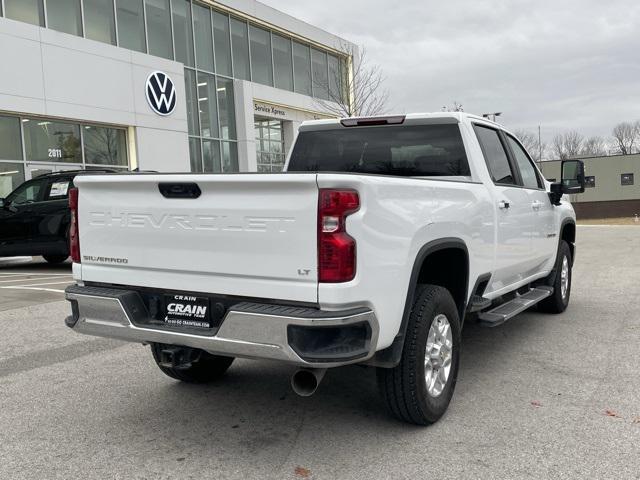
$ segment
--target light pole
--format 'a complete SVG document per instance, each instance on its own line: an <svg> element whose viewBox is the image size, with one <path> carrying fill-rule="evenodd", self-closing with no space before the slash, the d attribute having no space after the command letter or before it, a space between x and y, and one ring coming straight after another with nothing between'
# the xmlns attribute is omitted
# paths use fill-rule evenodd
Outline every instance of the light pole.
<svg viewBox="0 0 640 480"><path fill-rule="evenodd" d="M539 167L539 169L542 170L541 168L542 156L542 152L541 133L541 127L539 124L538 129L538 137L539 157L538 161Z"/></svg>

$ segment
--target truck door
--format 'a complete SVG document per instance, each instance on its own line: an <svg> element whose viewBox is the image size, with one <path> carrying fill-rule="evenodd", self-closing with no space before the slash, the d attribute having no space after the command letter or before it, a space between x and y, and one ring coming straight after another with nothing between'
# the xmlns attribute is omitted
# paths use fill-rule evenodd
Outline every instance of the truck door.
<svg viewBox="0 0 640 480"><path fill-rule="evenodd" d="M555 257L558 241L557 237L558 233L555 223L555 216L554 209L541 177L532 160L520 143L513 136L504 133L514 161L518 168L521 186L526 190L533 215L533 227L531 231L532 255L538 269Z"/></svg>
<svg viewBox="0 0 640 480"><path fill-rule="evenodd" d="M496 210L496 236L497 240L496 245L494 270L490 284L487 288L487 293L504 288L516 283L530 275L533 265L531 239L533 226L533 213L529 196L526 190L519 185L517 171L511 163L504 137L498 130L487 126L475 124L474 128L486 161L487 167L493 181L491 188Z"/></svg>
<svg viewBox="0 0 640 480"><path fill-rule="evenodd" d="M33 252L48 252L52 248L66 249L67 243L67 232L70 215L68 207L68 191L71 186L72 177L56 176L49 180L44 188L42 200L32 205L32 219L33 229L32 240Z"/></svg>
<svg viewBox="0 0 640 480"><path fill-rule="evenodd" d="M8 196L0 214L0 254L7 255L18 255L27 254L34 234L33 213L34 205L41 200L44 192L44 187L47 183L47 179L36 179L24 183Z"/></svg>

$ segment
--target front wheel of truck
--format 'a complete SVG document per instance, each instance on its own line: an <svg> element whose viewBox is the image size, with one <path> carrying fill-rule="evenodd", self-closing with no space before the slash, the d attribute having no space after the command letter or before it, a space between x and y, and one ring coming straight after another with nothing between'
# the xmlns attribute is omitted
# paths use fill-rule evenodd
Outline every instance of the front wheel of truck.
<svg viewBox="0 0 640 480"><path fill-rule="evenodd" d="M572 258L570 246L566 241L561 240L559 244L555 268L551 275L545 279L545 283L554 288L553 294L540 302L538 305L538 310L547 313L561 313L565 311L569 303L571 290L572 270Z"/></svg>
<svg viewBox="0 0 640 480"><path fill-rule="evenodd" d="M156 343L151 343L151 349L154 360L162 372L171 378L188 383L208 383L216 380L223 376L235 359L232 357L221 356L211 354L202 350L185 347Z"/></svg>
<svg viewBox="0 0 640 480"><path fill-rule="evenodd" d="M446 411L453 394L457 377L460 351L460 322L457 308L449 291L443 287L431 285L420 285L417 289L406 332L401 362L394 368L378 368L377 372L378 382L382 395L390 411L402 421L419 425L428 425L436 422Z"/></svg>

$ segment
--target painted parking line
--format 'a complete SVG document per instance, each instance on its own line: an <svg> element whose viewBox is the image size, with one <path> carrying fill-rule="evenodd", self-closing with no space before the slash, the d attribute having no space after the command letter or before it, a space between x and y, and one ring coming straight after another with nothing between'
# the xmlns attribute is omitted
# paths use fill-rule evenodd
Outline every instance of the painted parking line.
<svg viewBox="0 0 640 480"><path fill-rule="evenodd" d="M6 279L0 280L0 284L9 283L21 282L28 281L35 281L54 280L58 280L58 278L46 277L40 277L36 278L32 277L29 277L25 278L18 278ZM73 277L69 276L70 280Z"/></svg>
<svg viewBox="0 0 640 480"><path fill-rule="evenodd" d="M34 275L46 277L71 277L74 275L70 273L53 273L31 272L0 272L0 277L17 277L21 276Z"/></svg>
<svg viewBox="0 0 640 480"><path fill-rule="evenodd" d="M612 228L610 227L619 228L639 228L640 226L635 224L619 225L596 224L578 224L579 228L583 227L592 228Z"/></svg>
<svg viewBox="0 0 640 480"><path fill-rule="evenodd" d="M3 288L8 288L29 287L33 287L50 285L65 284L70 284L75 283L71 280L67 281L51 282L38 283L34 284L19 285L1 286L0 285L0 289Z"/></svg>
<svg viewBox="0 0 640 480"><path fill-rule="evenodd" d="M64 290L56 289L45 288L33 287L11 286L3 286L5 287L0 287L0 289L12 289L23 290L42 291L60 293L65 293L65 291Z"/></svg>

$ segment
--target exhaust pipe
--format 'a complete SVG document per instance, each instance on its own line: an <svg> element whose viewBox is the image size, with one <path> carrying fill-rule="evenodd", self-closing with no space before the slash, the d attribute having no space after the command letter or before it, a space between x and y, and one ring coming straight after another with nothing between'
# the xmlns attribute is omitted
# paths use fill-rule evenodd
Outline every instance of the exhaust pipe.
<svg viewBox="0 0 640 480"><path fill-rule="evenodd" d="M326 369L304 369L304 368L296 371L291 378L291 385L294 392L299 396L306 397L312 396L316 391L326 372Z"/></svg>

